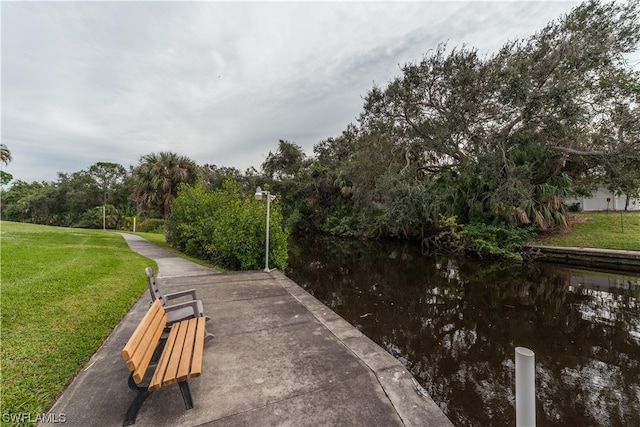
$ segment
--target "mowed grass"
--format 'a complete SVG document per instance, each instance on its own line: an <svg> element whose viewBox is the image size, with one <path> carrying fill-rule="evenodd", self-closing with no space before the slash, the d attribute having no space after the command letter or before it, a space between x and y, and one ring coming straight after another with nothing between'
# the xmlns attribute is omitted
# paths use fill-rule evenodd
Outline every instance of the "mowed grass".
<svg viewBox="0 0 640 427"><path fill-rule="evenodd" d="M0 291L2 383L1 405L4 425L6 414L33 414L33 419L47 410L59 394L85 364L118 322L147 288L144 268L155 263L131 251L121 235L107 231L63 228L5 222L0 225L1 249L1 287Z"/></svg>
<svg viewBox="0 0 640 427"><path fill-rule="evenodd" d="M535 242L539 245L584 247L640 251L640 212L581 212L575 215L576 221L572 223L570 229L554 234L542 237Z"/></svg>

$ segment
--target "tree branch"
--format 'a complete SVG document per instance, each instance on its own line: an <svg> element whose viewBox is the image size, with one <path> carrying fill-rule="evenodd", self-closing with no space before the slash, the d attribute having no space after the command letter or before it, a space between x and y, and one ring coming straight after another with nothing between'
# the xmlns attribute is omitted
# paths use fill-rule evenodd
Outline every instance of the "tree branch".
<svg viewBox="0 0 640 427"><path fill-rule="evenodd" d="M607 153L603 151L586 151L578 150L566 147L556 146L548 146L548 148L565 153L577 155L582 156L590 156L594 157L607 155Z"/></svg>

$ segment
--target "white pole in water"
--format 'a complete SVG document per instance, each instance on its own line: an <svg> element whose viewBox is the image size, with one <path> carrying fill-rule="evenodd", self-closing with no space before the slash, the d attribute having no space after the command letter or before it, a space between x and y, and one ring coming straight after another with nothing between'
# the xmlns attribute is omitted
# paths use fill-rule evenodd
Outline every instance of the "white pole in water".
<svg viewBox="0 0 640 427"><path fill-rule="evenodd" d="M515 352L515 364L516 376L515 380L516 392L516 427L536 427L535 398L535 355L533 351L523 347L516 347Z"/></svg>

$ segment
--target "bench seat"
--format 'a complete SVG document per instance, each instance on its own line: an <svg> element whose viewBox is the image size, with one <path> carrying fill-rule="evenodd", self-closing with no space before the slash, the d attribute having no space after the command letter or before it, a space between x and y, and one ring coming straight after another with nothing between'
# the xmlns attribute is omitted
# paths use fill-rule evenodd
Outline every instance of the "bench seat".
<svg viewBox="0 0 640 427"><path fill-rule="evenodd" d="M177 382L179 386L187 409L191 409L193 404L187 380L201 375L203 358L205 334L205 317L197 317L177 322L171 325L168 337L163 338L163 332L167 326L167 315L159 300L155 300L125 346L121 353L131 374L128 383L130 388L136 393L136 397L127 411L123 425L130 425L135 423L138 411L151 392L160 388ZM147 376L151 377L148 386L139 386ZM152 365L156 367L150 369Z"/></svg>

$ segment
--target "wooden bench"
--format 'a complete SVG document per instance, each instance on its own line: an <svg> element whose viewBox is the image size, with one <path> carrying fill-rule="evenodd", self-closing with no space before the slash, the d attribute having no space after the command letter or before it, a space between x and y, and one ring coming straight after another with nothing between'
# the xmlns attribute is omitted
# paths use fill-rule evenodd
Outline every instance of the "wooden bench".
<svg viewBox="0 0 640 427"><path fill-rule="evenodd" d="M121 354L130 372L128 383L129 387L136 393L136 397L128 408L123 425L127 426L135 423L138 411L150 393L157 389L177 382L187 409L193 408L193 403L188 385L187 380L200 375L202 371L202 367L205 333L205 317L199 317L181 321L171 325L168 337L164 338L163 333L167 325L167 315L159 300L155 300L125 346ZM151 378L148 386L140 386L148 371ZM154 364L156 369L147 369Z"/></svg>

